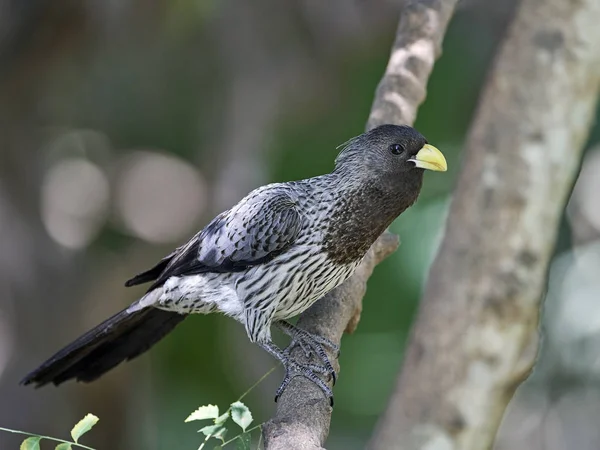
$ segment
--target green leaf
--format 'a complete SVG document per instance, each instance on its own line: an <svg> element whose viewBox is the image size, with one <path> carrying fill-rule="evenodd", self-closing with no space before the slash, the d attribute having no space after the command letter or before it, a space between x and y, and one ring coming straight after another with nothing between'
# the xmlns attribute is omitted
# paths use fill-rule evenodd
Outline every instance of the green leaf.
<svg viewBox="0 0 600 450"><path fill-rule="evenodd" d="M214 418L214 423L217 424L224 424L227 420L229 417L229 411L227 411L227 412L220 416L215 419Z"/></svg>
<svg viewBox="0 0 600 450"><path fill-rule="evenodd" d="M242 433L235 442L236 444L236 450L251 450L251 437L249 433Z"/></svg>
<svg viewBox="0 0 600 450"><path fill-rule="evenodd" d="M250 424L253 420L252 415L249 409L241 402L237 401L231 405L231 414L233 421L241 427L245 431Z"/></svg>
<svg viewBox="0 0 600 450"><path fill-rule="evenodd" d="M225 439L224 439L227 432L227 428L223 427L217 431L212 437L219 439L220 439L223 443Z"/></svg>
<svg viewBox="0 0 600 450"><path fill-rule="evenodd" d="M34 437L29 437L22 442L19 448L21 450L40 450L40 445L39 443L42 438L38 436L32 436Z"/></svg>
<svg viewBox="0 0 600 450"><path fill-rule="evenodd" d="M209 437L215 437L219 436L224 435L225 431L226 431L225 427L219 424L215 425L212 425L206 426L198 431L201 432L206 436Z"/></svg>
<svg viewBox="0 0 600 450"><path fill-rule="evenodd" d="M89 413L75 425L71 431L71 435L75 443L79 441L78 440L81 436L89 431L100 419L96 416Z"/></svg>
<svg viewBox="0 0 600 450"><path fill-rule="evenodd" d="M185 422L195 421L196 420L215 419L219 417L219 411L218 406L212 405L205 405L207 406L202 406L188 416L185 420Z"/></svg>
<svg viewBox="0 0 600 450"><path fill-rule="evenodd" d="M72 450L72 445L69 443L61 443L55 447L55 450Z"/></svg>

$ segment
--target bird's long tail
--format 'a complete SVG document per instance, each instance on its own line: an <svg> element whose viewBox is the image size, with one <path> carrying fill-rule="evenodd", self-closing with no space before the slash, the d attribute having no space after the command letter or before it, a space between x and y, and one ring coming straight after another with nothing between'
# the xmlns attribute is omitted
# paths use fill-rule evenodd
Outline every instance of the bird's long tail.
<svg viewBox="0 0 600 450"><path fill-rule="evenodd" d="M53 383L57 385L74 378L79 381L88 382L95 380L123 361L132 359L149 349L179 324L186 316L173 312L165 311L150 307L142 308L130 307L116 314L82 336L61 350L24 378L21 383L26 385L32 383L39 387L48 383Z"/></svg>

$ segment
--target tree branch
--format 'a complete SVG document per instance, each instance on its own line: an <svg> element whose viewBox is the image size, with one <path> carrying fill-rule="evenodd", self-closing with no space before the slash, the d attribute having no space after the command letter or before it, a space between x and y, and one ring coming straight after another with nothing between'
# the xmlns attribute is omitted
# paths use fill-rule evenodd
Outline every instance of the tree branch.
<svg viewBox="0 0 600 450"><path fill-rule="evenodd" d="M466 145L464 164L450 210L445 237L431 271L402 371L398 379L395 393L371 443L372 449L491 449L502 415L515 390L531 371L537 350L538 319L548 264L554 247L559 221L576 172L595 110L600 84L600 3L596 0L523 0L486 87Z"/></svg>
<svg viewBox="0 0 600 450"><path fill-rule="evenodd" d="M405 3L388 67L378 87L367 126L367 130L383 123L413 123L417 108L425 97L427 82L435 60L441 52L441 43L456 2L455 0L410 0ZM332 409L317 386L302 377L295 377L279 400L275 417L266 423L263 428L266 450L321 449L328 435ZM339 344L344 331L352 333L359 321L367 281L375 266L396 249L398 244L398 238L386 232L373 246L353 276L302 314L298 323L302 328L322 335ZM292 355L300 361L306 361L306 357L297 349ZM340 367L335 359L334 366Z"/></svg>
<svg viewBox="0 0 600 450"><path fill-rule="evenodd" d="M396 37L385 73L377 88L374 101L367 125L367 130L386 123L413 124L418 107L425 100L427 83L435 61L441 55L441 47L447 26L454 11L456 0L406 0L401 15Z"/></svg>

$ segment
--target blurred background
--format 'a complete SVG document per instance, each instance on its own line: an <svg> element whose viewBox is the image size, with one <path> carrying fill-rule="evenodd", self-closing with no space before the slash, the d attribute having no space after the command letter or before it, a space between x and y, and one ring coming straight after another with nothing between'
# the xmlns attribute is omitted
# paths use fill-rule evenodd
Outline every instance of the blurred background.
<svg viewBox="0 0 600 450"><path fill-rule="evenodd" d="M68 342L136 299L144 288L124 289L123 281L151 265L252 189L264 183L310 177L331 170L337 145L363 131L376 86L385 68L398 20L401 2L389 0L295 0L290 2L227 0L0 0L0 426L66 438L72 425L89 411L101 418L84 442L99 449L196 449L201 440L197 425L183 423L189 412L208 402L225 408L276 363L268 355L247 341L243 326L217 315L190 318L148 353L89 385L72 383L38 390L18 386L20 378ZM420 109L416 127L447 155L450 170L445 176L428 176L419 202L392 226L402 239L401 249L379 267L371 279L358 332L345 337L328 449L363 449L391 391L427 271L439 239L460 159L460 152L486 71L513 11L514 2L461 2L444 44L444 54L435 67L425 105ZM497 442L497 449L599 449L600 440L600 129L596 126L565 215L551 269L543 326L543 347L535 373L513 400ZM283 373L279 369L245 399L258 423L268 419L274 410L273 395ZM23 438L0 432L0 449L16 449Z"/></svg>

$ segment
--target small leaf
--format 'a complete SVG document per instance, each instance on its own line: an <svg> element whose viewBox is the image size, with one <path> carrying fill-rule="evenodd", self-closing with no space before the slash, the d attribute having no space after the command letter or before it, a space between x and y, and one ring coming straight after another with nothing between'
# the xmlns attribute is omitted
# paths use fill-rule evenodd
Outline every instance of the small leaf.
<svg viewBox="0 0 600 450"><path fill-rule="evenodd" d="M233 421L241 427L245 431L250 424L253 420L252 415L249 409L243 403L239 401L231 404L231 414Z"/></svg>
<svg viewBox="0 0 600 450"><path fill-rule="evenodd" d="M235 442L236 444L236 450L251 450L251 437L249 433L242 433Z"/></svg>
<svg viewBox="0 0 600 450"><path fill-rule="evenodd" d="M224 424L227 420L229 417L229 411L227 411L227 412L220 416L215 419L214 418L214 423L217 424Z"/></svg>
<svg viewBox="0 0 600 450"><path fill-rule="evenodd" d="M72 445L69 443L61 443L55 447L55 450L72 450Z"/></svg>
<svg viewBox="0 0 600 450"><path fill-rule="evenodd" d="M71 431L71 435L74 441L78 443L78 440L81 436L89 431L99 420L97 416L89 413L75 425Z"/></svg>
<svg viewBox="0 0 600 450"><path fill-rule="evenodd" d="M221 450L224 448L220 445L218 445L214 447L213 446L213 450Z"/></svg>
<svg viewBox="0 0 600 450"><path fill-rule="evenodd" d="M29 437L22 442L20 446L20 450L40 450L40 445L39 443L41 439L41 437L37 436L31 436L33 437Z"/></svg>
<svg viewBox="0 0 600 450"><path fill-rule="evenodd" d="M225 439L224 439L227 432L227 428L223 427L215 433L212 437L219 439L220 439L223 443Z"/></svg>
<svg viewBox="0 0 600 450"><path fill-rule="evenodd" d="M206 436L209 437L215 437L224 433L223 429L227 430L222 425L218 424L219 425L210 425L203 428L198 431L201 432Z"/></svg>
<svg viewBox="0 0 600 450"><path fill-rule="evenodd" d="M202 406L188 416L185 420L185 422L195 421L196 420L215 419L219 417L219 411L218 406L212 405L205 405L207 406Z"/></svg>

